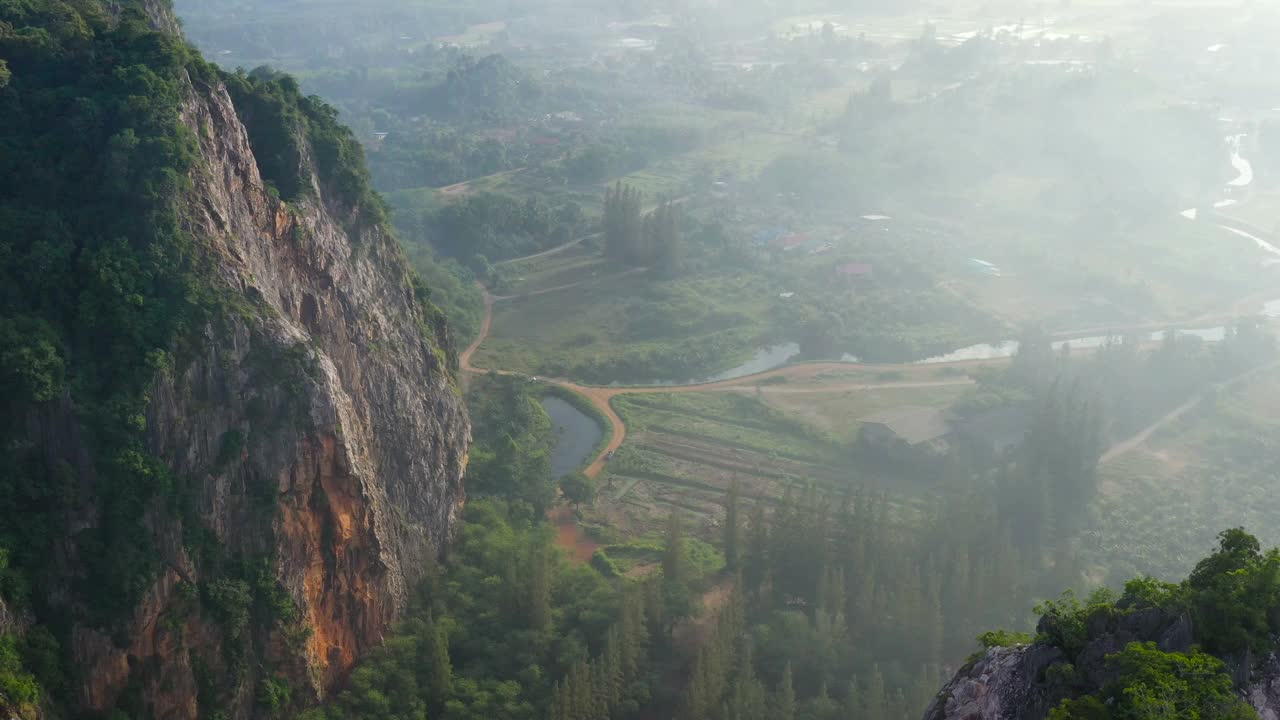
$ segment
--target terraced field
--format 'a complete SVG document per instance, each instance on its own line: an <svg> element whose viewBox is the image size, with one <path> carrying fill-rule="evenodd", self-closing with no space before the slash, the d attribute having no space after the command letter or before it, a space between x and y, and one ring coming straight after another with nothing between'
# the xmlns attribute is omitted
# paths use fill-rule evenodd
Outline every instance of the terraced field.
<svg viewBox="0 0 1280 720"><path fill-rule="evenodd" d="M811 396L804 384L730 388L693 392L618 395L612 404L628 428L627 440L601 474L601 492L593 512L597 520L630 535L656 531L676 507L684 511L695 534L711 539L719 532L727 489L736 481L745 505L761 501L774 502L811 485L837 496L857 488L887 492L899 505L914 505L921 494L921 487L904 485L859 467L852 439L856 436L856 422L840 437L802 419L790 406L819 398L838 415L853 416L910 401L947 405L969 381L961 378L937 387L869 386L834 396L822 390Z"/></svg>

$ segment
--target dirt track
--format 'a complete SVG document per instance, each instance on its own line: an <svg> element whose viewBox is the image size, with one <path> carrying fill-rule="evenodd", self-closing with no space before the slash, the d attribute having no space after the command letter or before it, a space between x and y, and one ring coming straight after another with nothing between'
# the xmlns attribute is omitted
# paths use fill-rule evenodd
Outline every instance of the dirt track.
<svg viewBox="0 0 1280 720"><path fill-rule="evenodd" d="M598 457L583 471L588 477L595 478L602 472L608 455L621 447L626 438L627 430L624 422L612 407L611 400L618 395L680 393L724 390L757 384L767 378L782 377L788 380L810 378L820 373L835 370L864 369L882 372L901 366L832 362L799 363L797 364L729 380L693 385L638 387L608 387L584 385L564 379L545 378L541 380L573 391L588 399L610 422L610 440ZM459 356L460 369L465 373L476 374L496 372L500 375L532 377L524 373L475 367L471 362L474 353L487 338L491 329L494 303L505 299L493 295L477 281L484 297L485 312L478 334L473 341ZM922 387L972 383L970 378L947 381L843 385L834 388L839 390L866 389L874 387ZM937 367L974 367L991 364L991 359L942 364ZM775 388L770 391L805 392L832 391L832 388Z"/></svg>
<svg viewBox="0 0 1280 720"><path fill-rule="evenodd" d="M842 362L809 362L794 364L725 381L675 386L608 387L579 384L566 379L544 377L542 381L568 389L588 399L608 420L611 426L609 442L583 473L594 479L602 472L608 455L621 447L628 435L625 423L612 407L611 400L617 395L701 392L731 390L759 384L772 378L782 378L787 381L809 379L821 373L840 370L864 370L880 373L919 367L912 363L872 365ZM839 392L880 388L927 387L972 384L973 378L965 377L951 380L872 383L863 382L792 388L782 384L769 387L767 392L794 393ZM495 296L477 280L484 297L485 313L477 337L459 356L460 369L467 374L485 374L492 370L474 367L471 362L474 353L487 338L491 329L494 303L525 296ZM1120 334L1141 330L1169 328L1169 323L1113 328L1094 328L1053 334L1057 338L1104 334ZM936 368L975 368L1008 362L1008 357L932 364ZM563 251L594 235L590 235L540 253L499 263L511 263L543 257ZM1227 314L1207 314L1172 326L1187 327L1202 323L1227 321ZM1110 460L1144 440L1144 436L1125 441L1108 451L1101 462ZM1233 304L1232 312L1262 303L1261 296L1252 296ZM1163 424L1175 419L1190 407L1182 407L1156 424ZM536 291L532 295L568 289L582 283ZM532 377L524 373L496 369L499 375ZM676 199L673 203L684 202L688 197ZM1076 352L1088 352L1082 348Z"/></svg>

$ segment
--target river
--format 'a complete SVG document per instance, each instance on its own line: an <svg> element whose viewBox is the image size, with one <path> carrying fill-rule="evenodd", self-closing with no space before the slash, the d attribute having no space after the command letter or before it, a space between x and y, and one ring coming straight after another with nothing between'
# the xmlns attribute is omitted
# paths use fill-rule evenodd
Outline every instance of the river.
<svg viewBox="0 0 1280 720"><path fill-rule="evenodd" d="M791 342L759 347L750 359L734 367L705 377L680 380L656 380L630 383L614 382L613 386L673 386L696 385L731 380L764 372L785 366L801 353L799 345ZM963 347L950 352L918 360L915 364L936 364L964 361L985 360L1012 357L1018 350L1018 341L1008 340L997 344L982 343ZM1238 134L1226 137L1226 143L1230 150L1230 162L1238 175L1227 183L1226 194L1233 193L1252 184L1254 180L1253 164L1241 154L1244 135ZM1070 343L1072 348L1096 348L1121 339L1119 334L1086 336L1052 343L1056 350ZM1276 257L1271 262L1280 262L1280 247L1240 228L1219 224L1222 229L1252 241L1263 251ZM1225 337L1227 329L1223 326L1205 328L1177 329L1180 334L1197 336L1208 342L1217 342ZM1280 298L1264 302L1258 314L1272 318L1280 318ZM1195 221L1200 213L1195 207L1181 212L1182 216ZM1213 205L1218 209L1238 202L1233 198L1225 198ZM856 357L846 354L841 358L841 362L859 362ZM1149 339L1160 340L1165 330L1150 333ZM869 219L888 219L887 216L864 216Z"/></svg>
<svg viewBox="0 0 1280 720"><path fill-rule="evenodd" d="M958 349L952 352L920 360L917 364L932 364L1011 357L1017 352L1018 342L1010 340L997 344L978 344ZM1226 141L1231 153L1230 162L1238 175L1227 183L1227 194L1248 186L1255 180L1252 163L1241 154L1243 133L1226 137ZM1073 348L1096 348L1121 339L1116 335L1097 335L1053 342L1054 349L1058 349L1068 344ZM1261 250L1280 258L1280 247L1244 230L1224 224L1219 224L1220 228L1254 242ZM1218 342L1226 336L1226 328L1222 326L1215 327L1177 330L1180 334L1197 336L1208 342ZM1271 318L1280 317L1280 299L1263 302L1259 314ZM1195 207L1179 213L1184 217L1195 221L1200 213ZM1225 198L1213 204L1216 209L1237 203L1233 198ZM1149 340L1159 340L1165 331L1157 331L1149 334Z"/></svg>

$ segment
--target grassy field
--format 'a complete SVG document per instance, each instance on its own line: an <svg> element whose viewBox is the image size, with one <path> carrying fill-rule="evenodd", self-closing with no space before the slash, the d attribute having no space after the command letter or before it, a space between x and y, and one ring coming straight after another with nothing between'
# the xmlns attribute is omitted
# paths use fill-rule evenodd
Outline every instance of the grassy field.
<svg viewBox="0 0 1280 720"><path fill-rule="evenodd" d="M724 494L732 482L739 482L745 503L780 499L789 487L812 481L835 492L848 485L850 478L837 468L844 450L816 431L792 420L752 397L731 393L709 392L621 396L613 404L628 426L627 442L608 466L594 511L627 536L658 530L674 508L686 514L693 532L706 538L714 538L722 518Z"/></svg>
<svg viewBox="0 0 1280 720"><path fill-rule="evenodd" d="M1155 435L1146 444L1102 467L1100 475L1101 492L1093 510L1094 527L1083 535L1078 546L1082 557L1091 565L1095 580L1117 581L1141 573L1174 580L1189 571L1193 563L1213 547L1216 533L1231 527L1243 527L1258 536L1265 548L1280 544L1280 531L1274 520L1280 516L1280 495L1275 487L1280 474L1280 423L1274 409L1280 406L1280 377L1273 371L1220 395Z"/></svg>
<svg viewBox="0 0 1280 720"><path fill-rule="evenodd" d="M611 266L601 256L595 240L591 239L569 249L551 256L500 266L500 280L490 288L496 294L516 296L564 286L623 271L627 268Z"/></svg>
<svg viewBox="0 0 1280 720"><path fill-rule="evenodd" d="M762 386L757 396L769 406L796 420L810 425L841 443L850 444L856 440L862 425L860 419L879 412L905 406L947 407L972 387L964 384L923 387L892 387L840 390L837 385L830 393L785 385Z"/></svg>
<svg viewBox="0 0 1280 720"><path fill-rule="evenodd" d="M651 395L626 395L615 400L615 406L631 432L651 432L686 438L698 438L723 445L801 463L834 463L839 457L839 450L829 440L806 425L791 419L751 396L732 392L705 392Z"/></svg>
<svg viewBox="0 0 1280 720"><path fill-rule="evenodd" d="M580 287L499 303L495 308L491 338L476 352L475 365L599 382L665 379L678 380L704 376L745 359L766 340L766 312L777 291L757 276L689 278L676 281L657 281L647 273L622 274L589 268L590 261L568 258L563 264L588 263L568 272L544 271L523 287L572 280L574 272L597 273Z"/></svg>
<svg viewBox="0 0 1280 720"><path fill-rule="evenodd" d="M706 539L716 538L722 521L725 493L732 483L738 482L744 504L777 501L811 483L836 497L853 488L872 487L887 492L895 506L916 507L921 489L894 484L853 469L852 449L823 431L774 406L766 391L761 397L750 390L617 396L613 405L629 427L626 441L604 473L596 505L590 510L595 522L615 528L623 537L657 531L674 509L685 514L694 533ZM899 393L895 400L881 395L863 407L879 402L925 401L919 393ZM951 394L948 387L947 392L928 401L944 403Z"/></svg>

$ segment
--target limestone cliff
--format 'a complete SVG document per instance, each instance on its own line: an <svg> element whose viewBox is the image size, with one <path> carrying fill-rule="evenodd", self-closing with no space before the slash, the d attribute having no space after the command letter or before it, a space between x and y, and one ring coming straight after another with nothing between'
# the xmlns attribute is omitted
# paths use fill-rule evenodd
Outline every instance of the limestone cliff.
<svg viewBox="0 0 1280 720"><path fill-rule="evenodd" d="M146 412L148 448L191 490L180 509L170 496L151 501L145 523L163 567L127 617L104 623L89 620L92 596L72 589L80 571L75 543L67 541L57 553L50 604L72 618L68 648L77 669L70 708L105 713L125 701L153 718L252 717L265 714L263 697L297 708L323 697L380 638L406 604L429 554L444 546L464 498L462 480L470 439L469 422L449 369L448 329L424 311L396 242L380 226L339 207L313 171L306 197L286 204L266 188L238 110L220 81L187 79L181 121L198 138L200 156L181 208L182 223L207 255L211 283L229 298L229 310L205 328L198 349L155 380ZM33 433L77 471L87 499L65 529L68 537L95 522L94 469L69 399L32 419ZM165 1L143 2L157 29L178 28ZM244 569L233 582L215 574L236 563Z"/></svg>

